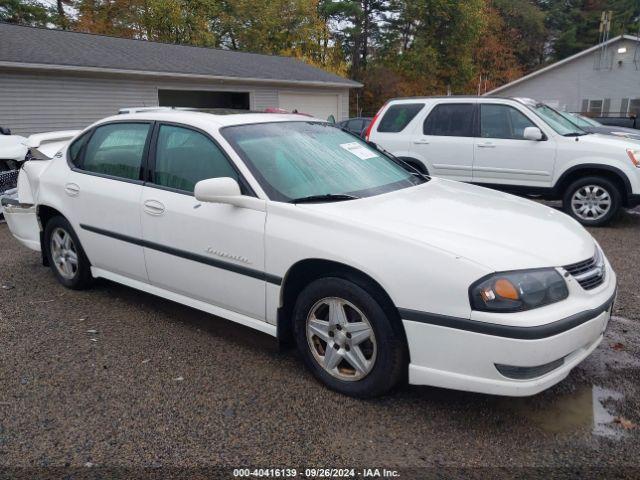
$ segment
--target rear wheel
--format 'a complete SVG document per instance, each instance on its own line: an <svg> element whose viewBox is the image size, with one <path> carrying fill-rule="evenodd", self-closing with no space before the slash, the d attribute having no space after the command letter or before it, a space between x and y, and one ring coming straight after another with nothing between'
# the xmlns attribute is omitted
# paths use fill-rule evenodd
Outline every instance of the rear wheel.
<svg viewBox="0 0 640 480"><path fill-rule="evenodd" d="M565 212L586 226L602 226L610 222L615 216L621 205L621 194L617 186L608 179L599 177L585 177L575 181L567 188L563 200L563 208Z"/></svg>
<svg viewBox="0 0 640 480"><path fill-rule="evenodd" d="M307 366L317 378L330 388L344 394L357 397L371 397L384 394L399 382L406 367L405 355L406 347L402 337L393 326L379 303L358 285L339 278L327 278L314 281L305 288L298 297L294 311L295 333L297 346Z"/></svg>
<svg viewBox="0 0 640 480"><path fill-rule="evenodd" d="M60 283L69 288L78 290L86 288L91 285L92 279L90 268L90 264L84 252L76 235L68 221L64 217L56 216L48 221L45 227L44 240L48 262L54 274Z"/></svg>

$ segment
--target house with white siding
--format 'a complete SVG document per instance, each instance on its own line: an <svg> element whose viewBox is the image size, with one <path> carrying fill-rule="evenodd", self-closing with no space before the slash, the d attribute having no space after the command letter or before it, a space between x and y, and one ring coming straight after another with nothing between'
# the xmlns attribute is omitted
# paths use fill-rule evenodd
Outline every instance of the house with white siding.
<svg viewBox="0 0 640 480"><path fill-rule="evenodd" d="M83 128L98 119L117 113L121 107L170 106L210 109L223 108L260 111L271 107L308 114L324 119L333 116L338 122L349 115L349 90L363 85L312 66L294 58L119 38L85 33L29 27L0 23L0 126L11 128L14 134L27 135L47 131Z"/></svg>
<svg viewBox="0 0 640 480"><path fill-rule="evenodd" d="M640 116L640 40L637 36L621 35L536 71L486 93L489 96L524 97L533 98L565 111L587 114L591 116L626 116L633 114Z"/></svg>

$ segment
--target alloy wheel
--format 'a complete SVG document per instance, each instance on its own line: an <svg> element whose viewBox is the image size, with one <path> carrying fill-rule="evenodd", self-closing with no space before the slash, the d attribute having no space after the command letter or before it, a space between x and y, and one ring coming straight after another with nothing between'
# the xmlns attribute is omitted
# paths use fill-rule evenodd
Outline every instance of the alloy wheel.
<svg viewBox="0 0 640 480"><path fill-rule="evenodd" d="M71 281L76 275L78 271L78 254L73 240L68 232L62 228L57 227L52 231L50 244L52 260L59 274L64 278Z"/></svg>
<svg viewBox="0 0 640 480"><path fill-rule="evenodd" d="M329 374L341 380L352 381L360 380L370 373L374 366L377 353L377 347L375 335L371 324L365 315L356 306L344 299L336 297L328 297L320 300L313 305L307 317L306 326L306 334L309 347L317 363Z"/></svg>

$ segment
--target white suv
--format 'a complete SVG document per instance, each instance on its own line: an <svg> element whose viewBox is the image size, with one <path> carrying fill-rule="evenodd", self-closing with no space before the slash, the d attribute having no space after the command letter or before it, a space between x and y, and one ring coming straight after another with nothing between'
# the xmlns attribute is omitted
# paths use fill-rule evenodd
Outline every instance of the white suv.
<svg viewBox="0 0 640 480"><path fill-rule="evenodd" d="M640 204L640 145L633 140L587 133L548 106L529 99L481 97L431 97L398 99L387 102L374 118L365 137L425 173L440 177L478 184L518 194L535 195L548 199L562 199L565 212L585 225L600 226L610 221L620 207L633 207Z"/></svg>

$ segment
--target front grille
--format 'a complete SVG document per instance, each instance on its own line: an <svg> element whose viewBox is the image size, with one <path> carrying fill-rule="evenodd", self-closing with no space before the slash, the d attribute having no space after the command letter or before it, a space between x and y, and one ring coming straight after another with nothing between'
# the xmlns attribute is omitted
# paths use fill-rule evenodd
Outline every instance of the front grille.
<svg viewBox="0 0 640 480"><path fill-rule="evenodd" d="M17 187L17 182L19 170L11 170L9 171L0 172L0 193L13 189Z"/></svg>
<svg viewBox="0 0 640 480"><path fill-rule="evenodd" d="M565 270L570 273L585 290L590 290L596 288L604 282L605 276L605 268L602 254L598 248L595 255L590 259L570 265L564 267Z"/></svg>

